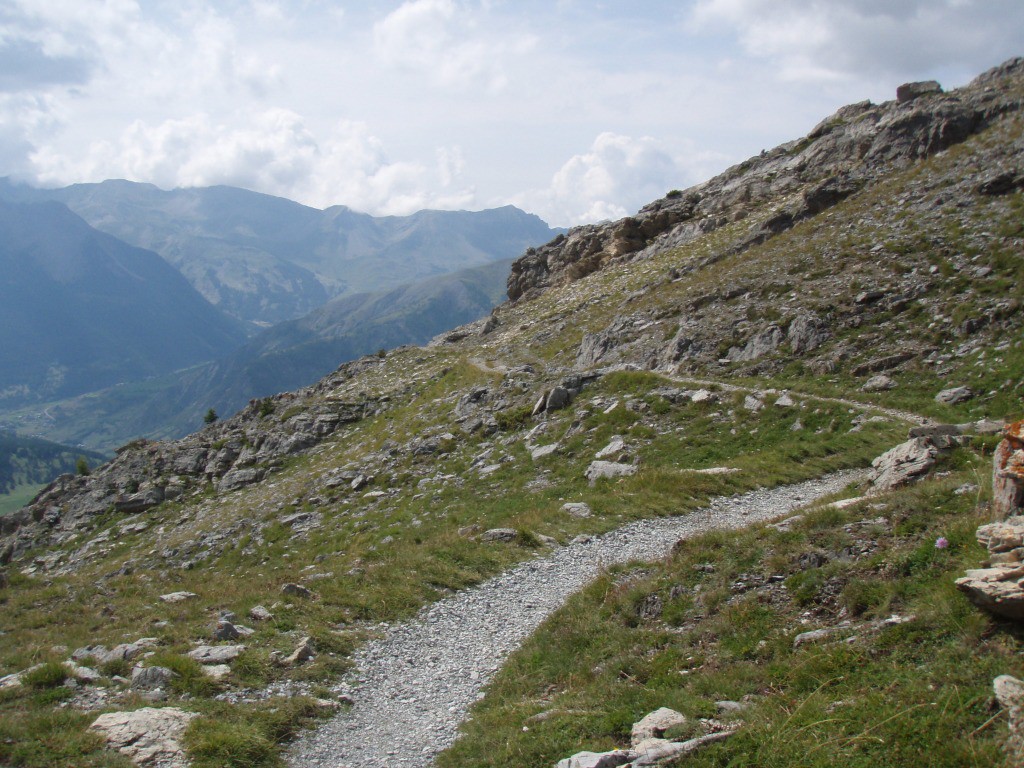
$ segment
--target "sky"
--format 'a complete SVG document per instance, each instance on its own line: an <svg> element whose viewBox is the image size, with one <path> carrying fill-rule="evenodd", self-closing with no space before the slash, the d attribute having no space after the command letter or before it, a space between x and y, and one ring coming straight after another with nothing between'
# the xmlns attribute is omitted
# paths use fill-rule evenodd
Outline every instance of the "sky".
<svg viewBox="0 0 1024 768"><path fill-rule="evenodd" d="M363 0L0 0L0 175L43 187L123 178L169 188L226 184L289 198L319 208L342 205L377 215L406 214L425 208L479 210L513 203L559 227L625 216L670 190L693 185L760 151L806 134L817 122L848 102L889 100L903 81L937 79L947 89L965 84L980 72L1024 51L1024 0Z"/></svg>

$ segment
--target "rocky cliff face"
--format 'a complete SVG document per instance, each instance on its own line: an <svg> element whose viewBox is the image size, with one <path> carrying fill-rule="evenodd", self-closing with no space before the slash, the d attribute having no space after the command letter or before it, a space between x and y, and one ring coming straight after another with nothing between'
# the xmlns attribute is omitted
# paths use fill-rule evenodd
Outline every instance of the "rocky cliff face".
<svg viewBox="0 0 1024 768"><path fill-rule="evenodd" d="M913 83L899 87L897 99L877 106L868 101L845 106L816 126L807 136L758 155L693 188L672 192L642 208L636 215L614 222L577 227L539 248L531 249L513 264L507 290L512 301L530 298L549 286L570 283L617 261L642 259L660 251L687 244L730 223L751 218L752 223L745 235L723 249L735 252L759 243L832 206L859 189L876 182L887 173L947 149L988 127L996 117L1022 109L1020 94L1007 86L1024 73L1024 59L1016 58L985 73L963 88L944 94L936 83Z"/></svg>

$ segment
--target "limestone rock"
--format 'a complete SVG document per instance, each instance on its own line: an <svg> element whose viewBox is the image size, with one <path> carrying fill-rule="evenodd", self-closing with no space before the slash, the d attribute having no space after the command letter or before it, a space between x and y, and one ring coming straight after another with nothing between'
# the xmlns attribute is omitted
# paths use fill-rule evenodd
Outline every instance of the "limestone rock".
<svg viewBox="0 0 1024 768"><path fill-rule="evenodd" d="M290 666L294 666L313 659L315 655L315 649L311 637L304 637L290 655L284 659L284 663Z"/></svg>
<svg viewBox="0 0 1024 768"><path fill-rule="evenodd" d="M248 615L253 621L269 621L273 619L273 614L268 609L261 605L256 605L249 610Z"/></svg>
<svg viewBox="0 0 1024 768"><path fill-rule="evenodd" d="M515 541L518 535L516 530L511 528L496 528L487 530L481 536L482 541L510 542Z"/></svg>
<svg viewBox="0 0 1024 768"><path fill-rule="evenodd" d="M936 402L951 405L957 404L972 399L974 395L973 391L969 388L965 386L959 386L940 391L935 397Z"/></svg>
<svg viewBox="0 0 1024 768"><path fill-rule="evenodd" d="M1009 675L1002 675L993 680L993 688L996 699L1000 706L1007 710L1008 718L1008 735L1006 746L1012 765L1024 765L1024 682Z"/></svg>
<svg viewBox="0 0 1024 768"><path fill-rule="evenodd" d="M131 686L132 690L150 690L166 688L175 674L173 671L167 668L158 666L150 667L137 667L132 671Z"/></svg>
<svg viewBox="0 0 1024 768"><path fill-rule="evenodd" d="M939 451L930 438L916 437L898 445L875 459L872 463L874 470L871 481L875 489L883 491L899 487L914 482L930 471L934 464Z"/></svg>
<svg viewBox="0 0 1024 768"><path fill-rule="evenodd" d="M607 445L595 454L595 459L604 459L622 454L626 449L626 444L621 436L615 435Z"/></svg>
<svg viewBox="0 0 1024 768"><path fill-rule="evenodd" d="M588 504L581 502L570 502L563 504L562 509L574 517L581 518L591 517L592 511Z"/></svg>
<svg viewBox="0 0 1024 768"><path fill-rule="evenodd" d="M792 320L787 331L787 339L793 353L801 355L816 349L829 339L831 335L826 325L817 316L804 314L797 317Z"/></svg>
<svg viewBox="0 0 1024 768"><path fill-rule="evenodd" d="M198 597L196 593L185 591L179 591L162 595L158 598L163 602L172 604L189 600L194 599Z"/></svg>
<svg viewBox="0 0 1024 768"><path fill-rule="evenodd" d="M1024 567L1019 563L1009 563L986 568L968 570L964 576L956 581L956 585L973 602L980 607L993 613L1015 620L1024 620Z"/></svg>
<svg viewBox="0 0 1024 768"><path fill-rule="evenodd" d="M213 639L218 640L235 640L241 637L241 633L237 627L230 621L221 620L217 624L213 632Z"/></svg>
<svg viewBox="0 0 1024 768"><path fill-rule="evenodd" d="M642 741L662 737L667 730L676 726L681 726L687 724L687 718L679 712L663 707L648 714L633 725L631 733L631 743L635 746Z"/></svg>
<svg viewBox="0 0 1024 768"><path fill-rule="evenodd" d="M773 352L780 346L784 339L784 335L781 329L775 324L771 324L750 338L742 349L737 347L731 348L726 356L730 361L737 362L751 361Z"/></svg>
<svg viewBox="0 0 1024 768"><path fill-rule="evenodd" d="M286 595L300 598L309 599L313 597L312 591L301 585L293 583L287 583L282 585L281 592Z"/></svg>
<svg viewBox="0 0 1024 768"><path fill-rule="evenodd" d="M598 460L591 463L585 473L585 476L592 485L599 479L613 479L621 477L630 476L636 474L638 468L634 465Z"/></svg>
<svg viewBox="0 0 1024 768"><path fill-rule="evenodd" d="M188 764L180 740L189 723L197 714L174 708L145 708L129 712L114 712L100 715L90 727L103 735L109 745L128 757L137 765L155 768L185 768Z"/></svg>
<svg viewBox="0 0 1024 768"><path fill-rule="evenodd" d="M245 649L245 645L227 645L217 646L201 645L191 651L186 655L202 664L207 664L211 665L228 663L238 657Z"/></svg>
<svg viewBox="0 0 1024 768"><path fill-rule="evenodd" d="M867 392L887 391L896 387L896 382L891 378L883 373L870 377L861 388Z"/></svg>
<svg viewBox="0 0 1024 768"><path fill-rule="evenodd" d="M535 461L551 455L557 451L560 446L557 442L549 445L535 447L531 452L531 459Z"/></svg>
<svg viewBox="0 0 1024 768"><path fill-rule="evenodd" d="M624 765L632 760L634 754L630 751L616 750L602 753L581 752L560 761L556 764L556 768L613 768Z"/></svg>

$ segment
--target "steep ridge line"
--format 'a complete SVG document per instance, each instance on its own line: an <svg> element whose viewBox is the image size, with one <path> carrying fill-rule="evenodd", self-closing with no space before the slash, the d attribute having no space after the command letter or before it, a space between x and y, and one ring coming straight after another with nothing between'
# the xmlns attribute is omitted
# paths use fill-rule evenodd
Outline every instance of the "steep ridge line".
<svg viewBox="0 0 1024 768"><path fill-rule="evenodd" d="M469 709L508 656L555 610L609 565L634 561L654 561L667 555L678 540L712 530L733 529L785 516L865 477L863 469L831 474L801 483L713 499L710 505L684 516L637 521L598 537L587 537L520 565L497 577L424 608L413 621L387 628L387 635L364 646L355 658L359 676L341 683L337 689L356 701L351 711L338 716L292 746L288 762L294 768L428 768L435 756L453 743Z"/></svg>

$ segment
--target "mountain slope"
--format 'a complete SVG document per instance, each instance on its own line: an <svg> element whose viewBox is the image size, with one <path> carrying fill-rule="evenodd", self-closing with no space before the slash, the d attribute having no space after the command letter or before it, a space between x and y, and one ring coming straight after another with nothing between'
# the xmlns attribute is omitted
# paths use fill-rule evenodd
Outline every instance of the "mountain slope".
<svg viewBox="0 0 1024 768"><path fill-rule="evenodd" d="M128 245L94 229L58 203L22 204L0 202L0 268L4 275L0 288L0 401L5 407L71 395L163 373L222 355L236 347L246 337L240 325L209 305L176 271L154 253Z"/></svg>
<svg viewBox="0 0 1024 768"><path fill-rule="evenodd" d="M997 765L1006 729L987 707L995 674L1024 675L1019 631L976 610L951 586L952 574L983 559L969 532L985 515L993 438L983 420L1019 418L1024 387L1024 195L1024 60L1016 60L947 95L924 89L917 100L856 107L871 123L840 117L830 129L765 154L773 162L794 164L773 190L760 157L613 225L571 230L563 240L525 255L514 272L516 301L424 348L405 348L345 364L312 387L266 399L179 442L132 444L90 478L56 482L27 508L4 519L1 558L9 575L0 665L14 673L43 658L56 678L68 653L33 649L121 643L153 627L157 655L141 663L180 671L169 683L171 704L201 713L188 738L192 754L213 761L263 744L255 763L273 765L272 741L317 717L323 686L350 669L357 648L449 594L533 560L537 552L662 516L713 516L743 492L860 468L907 436L908 422L943 422L960 447L936 459L940 473L900 492L881 491L844 509L805 509L788 530L710 536L680 547L666 564L611 572L549 623L486 691L462 742L440 764L535 768L584 749L609 749L629 742L631 724L659 705L684 709L695 731L726 700L749 706L742 734L706 753L712 764ZM32 687L0 701L1 761L23 742L51 744L50 704ZM208 683L189 654L229 628L252 625L240 651L222 682ZM440 669L427 649L404 659L383 694L417 711L413 676L434 681L466 669ZM464 652L482 687L505 634L492 622L487 643ZM819 646L795 641L807 629L853 629L855 641ZM394 748L370 735L344 763L370 766ZM138 695L113 684L102 706L132 709ZM83 708L94 691L51 693ZM874 137L852 156L845 149L864 129ZM414 766L431 759L418 750L393 756ZM676 204L709 212L671 221ZM425 730L455 727L451 720L416 723ZM32 734L15 729L31 715L39 724ZM174 604L159 597L185 591L195 596Z"/></svg>
<svg viewBox="0 0 1024 768"><path fill-rule="evenodd" d="M257 334L232 353L217 360L139 382L127 384L8 413L3 419L10 428L70 443L88 445L98 450L111 451L136 437L178 438L197 429L209 407L221 414L232 414L252 399L265 397L310 384L348 360L405 344L422 344L449 328L484 317L500 300L511 260L505 260L400 287L386 293L353 295L335 299L303 318L278 324Z"/></svg>
<svg viewBox="0 0 1024 768"><path fill-rule="evenodd" d="M546 242L558 233L536 217L509 206L485 211L422 211L406 217L374 217L339 206L320 211L291 201L227 186L164 191L150 185L114 180L96 184L82 184L55 190L35 190L8 184L0 185L0 198L62 201L92 225L127 242L155 251L180 270L200 293L224 311L240 319L266 325L300 317L336 296L387 290L421 279L517 256L528 246Z"/></svg>

